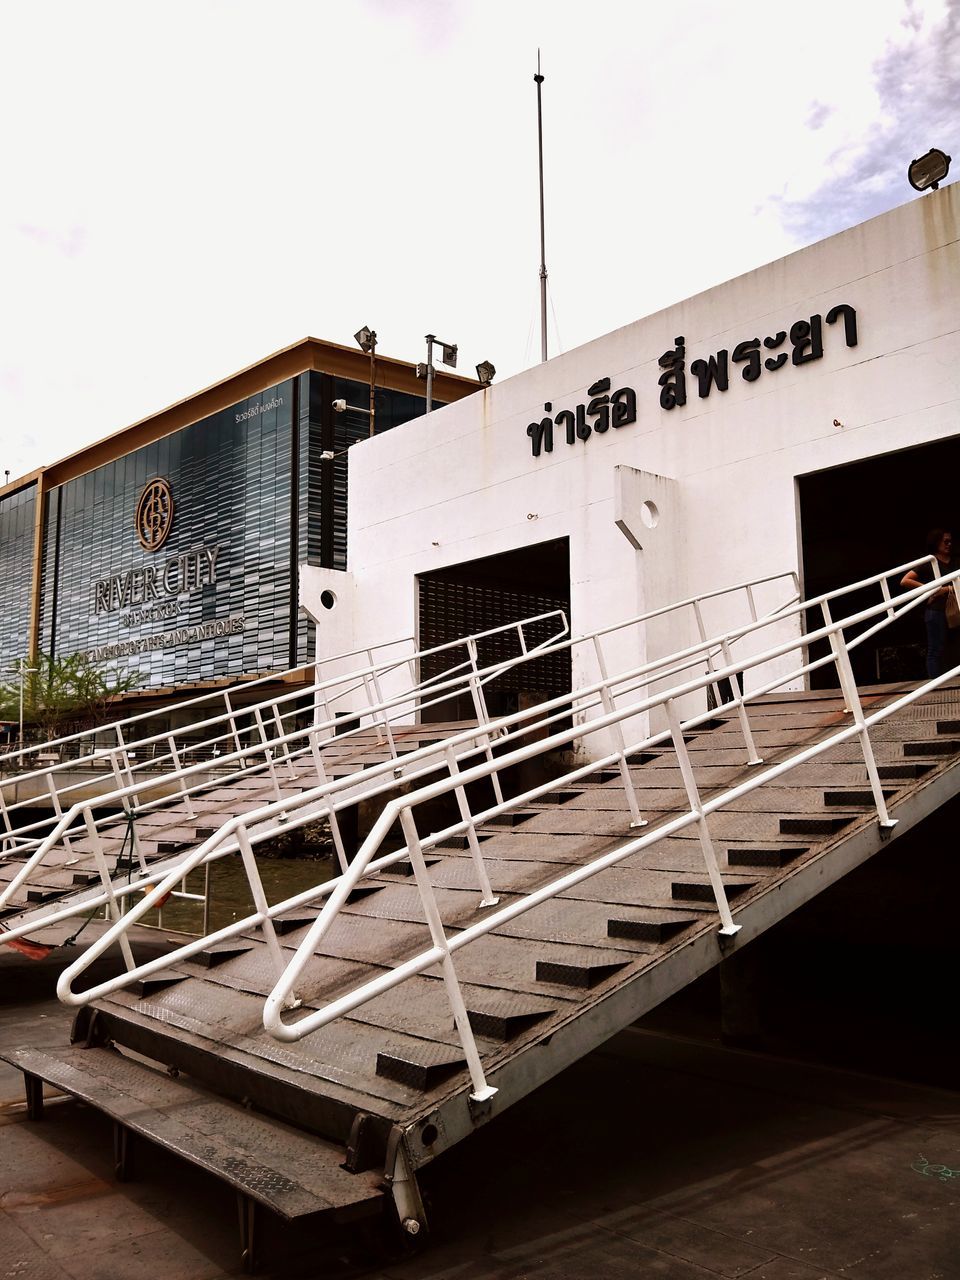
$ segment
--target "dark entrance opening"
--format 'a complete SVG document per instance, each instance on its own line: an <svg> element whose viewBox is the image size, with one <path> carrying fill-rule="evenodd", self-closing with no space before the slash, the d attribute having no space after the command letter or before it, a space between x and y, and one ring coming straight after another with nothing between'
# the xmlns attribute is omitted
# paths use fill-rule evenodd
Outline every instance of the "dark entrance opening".
<svg viewBox="0 0 960 1280"><path fill-rule="evenodd" d="M554 610L563 610L569 622L570 612L569 538L561 538L489 557L480 558L418 576L419 648L426 649L512 622ZM483 687L488 713L494 717L508 714L571 690L571 668L569 648L531 661L505 671ZM515 630L478 642L478 666L482 670L519 655L521 651ZM472 719L476 714L470 693L446 699L423 712L423 719L434 721ZM466 650L458 648L422 660L420 679L430 679L466 659ZM528 648L544 641L558 630L557 618L524 629Z"/></svg>
<svg viewBox="0 0 960 1280"><path fill-rule="evenodd" d="M879 456L798 478L802 570L806 597L816 596L926 554L926 531L936 526L960 530L960 491L956 482L960 469L960 436ZM921 611L918 607L854 651L853 664L858 682L872 683L924 679L924 629ZM847 616L880 601L878 587L846 599L840 616ZM832 663L812 674L813 688L835 687L838 683ZM897 580L888 583L894 596L902 590ZM808 618L810 625L823 625L820 616Z"/></svg>

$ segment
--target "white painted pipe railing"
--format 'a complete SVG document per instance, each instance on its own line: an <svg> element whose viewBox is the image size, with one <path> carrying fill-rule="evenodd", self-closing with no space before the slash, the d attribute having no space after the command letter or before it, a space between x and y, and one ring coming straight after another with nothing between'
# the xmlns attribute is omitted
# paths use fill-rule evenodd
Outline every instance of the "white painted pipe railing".
<svg viewBox="0 0 960 1280"><path fill-rule="evenodd" d="M715 894L722 934L736 931L710 841L707 817L724 805L852 737L869 744L869 728L957 673L953 671L869 716L863 715L855 685L850 687L854 722L779 764L761 770L745 736L745 759L757 769L748 780L702 802L685 751L682 734L711 717L710 711L681 721L677 712L678 701L711 685L734 678L821 640L829 640L832 657L849 653L843 630L884 613L890 620L932 593L929 587L902 595L892 616L886 603L855 614L629 706L498 756L497 767L502 769L575 742L590 734L660 705L666 709L670 727L666 733L680 760L689 803L687 811L656 829L501 910L445 942L434 939L432 947L395 970L290 1025L283 1021L282 1009L296 1006L295 985L301 971L359 879L409 856L417 873L417 853L563 786L568 786L617 761L619 754L572 769L520 795L475 814L461 812L461 821L421 840L412 814L416 806L454 791L458 797L467 785L490 777L493 769L488 760L388 803L348 870L333 880L253 914L165 956L81 992L73 991L73 981L154 904L186 870L212 856L220 856L250 823L265 820L277 805L233 819L154 889L62 975L57 993L69 1004L83 1004L255 926L272 931L272 918L325 897L327 902L274 989L265 1008L265 1027L280 1039L295 1040L414 974L441 962L477 1097L487 1090L469 1029L458 1017L452 954L472 939L659 840L694 823L698 826L705 865ZM482 726L489 733L527 734L534 709ZM407 845L390 855L375 856L397 819L403 826ZM887 813L879 780L864 753L879 820L886 828L893 825ZM795 678L796 673L822 664L817 660L760 685L763 694ZM254 858L244 858L255 901L265 904ZM429 882L422 874L418 879L427 920L433 918ZM631 756L665 739L661 733L628 746ZM481 905L494 906L488 880L481 888ZM296 826L313 816L315 809L291 821ZM957 589L960 571L946 579ZM756 691L743 697L744 704L762 695ZM805 609L829 597L802 603ZM579 695L568 695L568 707ZM772 625L765 619L757 628Z"/></svg>
<svg viewBox="0 0 960 1280"><path fill-rule="evenodd" d="M177 782L176 790L144 804L140 795L143 785L133 782L74 805L57 823L0 893L0 908L6 906L25 882L59 849L62 842L69 847L70 832L77 834L80 822L94 846L91 856L99 873L104 854L98 828L117 824L116 814L97 817L95 811L107 805L140 814L163 805L178 804L195 794L224 785L235 778L267 773L276 801L281 799L281 790L274 764L274 753L281 753L288 764L298 757L309 758L322 781L326 781L321 751L335 743L340 754L345 743L363 733L363 726L344 732L336 717L271 739L265 734L262 705L255 709L261 742L223 755L217 776L211 780L206 762L183 766L167 776L166 782ZM568 628L562 612L555 612L488 630L485 636L516 629L521 636L526 625L552 620L559 631L534 646L524 639L522 655L479 671L472 662L467 673L445 681L431 680L428 697L421 697L418 689L407 690L382 703L374 703L362 712L380 723L392 714L408 713L412 696L421 710L443 701L476 683L493 680L515 665L532 660L546 652ZM368 777L375 777L389 767L395 781L399 771L406 773L411 759L420 759L423 753L407 753L400 767L396 745L391 736L391 758L380 769L360 770ZM329 815L341 867L347 865L333 814ZM476 735L467 730L462 742L473 745ZM40 925L51 922L44 917Z"/></svg>
<svg viewBox="0 0 960 1280"><path fill-rule="evenodd" d="M116 803L120 791L142 812L171 803L168 788L174 784L182 791L182 779L215 767L217 776L209 785L224 786L226 765L242 761L247 772L268 772L276 784L273 754L279 741L290 768L289 737L283 726L304 716L304 705L323 705L328 728L336 723L337 704L360 690L379 689L383 677L409 663L415 678L417 663L468 646L471 636L413 653L401 660L391 658L375 664L372 649L357 651L367 657L369 664L258 703L238 706L232 699L239 689L290 679L290 671L223 692L227 710L176 729L132 739L129 725L158 718L156 711L105 727L117 743L79 759L62 760L0 782L0 847L23 847L58 825L65 808L90 790L90 779L76 776L79 769L97 764L109 767L113 781L98 788L93 798L100 807ZM390 709L418 713L438 703L436 692L449 679L477 677L476 662L471 656L419 685L415 682L388 701L374 701L348 712L353 731L336 726L341 740L361 733L368 718L380 731ZM565 613L555 610L479 632L479 641L516 632L519 659L525 660L569 634ZM45 784L54 811L53 818L16 824L17 810L32 811L37 800L28 792ZM552 628L551 634L531 647L525 631L536 626ZM241 737L254 733L257 745L244 750ZM6 797L20 788L29 790L23 799L11 801ZM490 681L500 673L498 665L480 674ZM238 718L253 718L250 727L238 727ZM176 707L194 706L206 699L193 699Z"/></svg>
<svg viewBox="0 0 960 1280"><path fill-rule="evenodd" d="M700 619L702 605L720 598L744 594L752 621L758 621L754 593L761 586L787 581L794 593L766 616L775 618L797 600L797 578L793 570L702 593L566 641L567 625L562 611L552 611L513 623L505 624L398 659L374 664L372 650L366 650L369 666L316 684L306 693L326 716L309 731L284 734L280 704L295 701L293 715L305 698L302 690L239 710L224 693L228 712L179 730L182 736L194 735L193 745L182 752L187 760L197 754L195 733L218 724L225 732L205 739L203 755L217 755L216 777L211 778L205 760L183 766L171 733L137 741L138 748L165 739L174 767L160 778L152 777L137 787L132 777L138 766L132 766L121 726L116 729L124 748L122 762L113 750L105 753L115 780L114 790L101 791L75 815L90 830L89 804L97 805L103 815L92 819L95 825L110 826L116 818L102 812L107 805L144 812L184 800L189 807L192 796L240 777L268 774L277 799L281 795L273 757L278 752L294 777L294 756L310 753L322 784L325 780L316 732L335 731L341 749L350 735L362 736L365 719L375 725L381 742L388 741L393 759L399 756L389 722L391 711L399 716L412 705L419 714L459 693L461 677L473 700L478 720L488 719L483 690L512 667L529 660L586 645L593 652L602 678L607 677L601 639L659 617L693 608ZM349 716L356 728L345 733L336 723L335 699L361 687L381 693L380 677L407 665L412 682L418 678L418 661L461 648L466 648L467 659L423 680L389 701L370 704ZM56 823L46 839L36 836L34 857L0 896L0 908L61 840L67 848L77 828L63 821L62 799L84 782L52 792ZM520 656L481 670L478 666L478 642L516 632ZM704 659L699 645L687 650L686 663L677 667L674 656L644 665L643 672L658 669L663 680ZM253 715L260 741L252 747L242 747L236 719L239 714ZM8 829L8 846L31 848L24 834L35 830L31 825L12 831L0 786L0 813ZM531 645L524 630L548 624L557 627L553 634ZM345 860L335 817L331 815L332 836L341 867ZM626 764L621 757L620 768L629 796L633 794ZM276 726L278 737L269 739L263 715ZM494 769L491 781L498 799L502 800L498 774ZM483 744L488 761L493 761L493 745L488 737ZM590 700L579 697L577 711L586 715ZM730 643L743 634L743 628L726 635ZM612 709L611 695L604 691L605 711ZM220 751L221 742L229 742L234 750ZM402 771L409 774L408 754Z"/></svg>

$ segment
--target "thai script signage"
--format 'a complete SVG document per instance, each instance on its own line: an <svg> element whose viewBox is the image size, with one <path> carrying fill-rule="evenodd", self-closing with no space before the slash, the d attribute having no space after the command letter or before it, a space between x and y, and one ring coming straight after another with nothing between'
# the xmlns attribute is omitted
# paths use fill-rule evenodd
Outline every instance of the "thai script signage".
<svg viewBox="0 0 960 1280"><path fill-rule="evenodd" d="M272 410L283 407L284 399L282 395L275 395L271 400L258 402L248 409L235 413L235 422L238 424Z"/></svg>
<svg viewBox="0 0 960 1280"><path fill-rule="evenodd" d="M726 348L692 361L689 367L701 399L708 397L714 387L720 392L728 391L732 366L748 384L780 369L790 361L795 367L821 359L824 353L824 323L832 326L842 319L844 342L849 349L858 345L857 314L851 305L839 303L824 316L817 314L794 322L789 328L761 338L751 338L737 343L731 352ZM564 439L569 446L588 439L591 435L637 422L637 392L628 386L610 394L611 380L607 376L590 385L585 402L527 425L533 457L553 451L555 438ZM687 356L684 336L678 336L673 347L658 358L660 407L667 411L687 403ZM551 401L543 405L549 416L554 411Z"/></svg>

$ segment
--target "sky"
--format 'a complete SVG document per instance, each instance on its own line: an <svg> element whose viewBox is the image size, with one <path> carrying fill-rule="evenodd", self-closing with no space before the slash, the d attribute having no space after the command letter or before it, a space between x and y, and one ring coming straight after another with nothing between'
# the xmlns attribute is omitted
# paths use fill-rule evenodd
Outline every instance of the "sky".
<svg viewBox="0 0 960 1280"><path fill-rule="evenodd" d="M915 198L905 175L910 161L935 145L960 159L960 0L825 0L744 6L715 0L315 0L0 0L5 69L0 84L4 183L0 212L0 469L17 477L142 418L307 335L347 344L363 324L376 329L381 355L422 361L427 332L459 345L459 373L491 360L500 380L540 360L536 71L541 59L550 355L559 353Z"/></svg>

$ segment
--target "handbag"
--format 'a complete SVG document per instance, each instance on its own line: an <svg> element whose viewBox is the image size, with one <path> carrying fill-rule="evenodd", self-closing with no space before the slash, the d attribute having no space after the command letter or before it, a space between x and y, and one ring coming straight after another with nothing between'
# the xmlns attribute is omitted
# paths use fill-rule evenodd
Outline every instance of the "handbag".
<svg viewBox="0 0 960 1280"><path fill-rule="evenodd" d="M945 610L947 624L950 629L954 629L960 626L960 606L957 601L956 593L951 585L946 601Z"/></svg>

